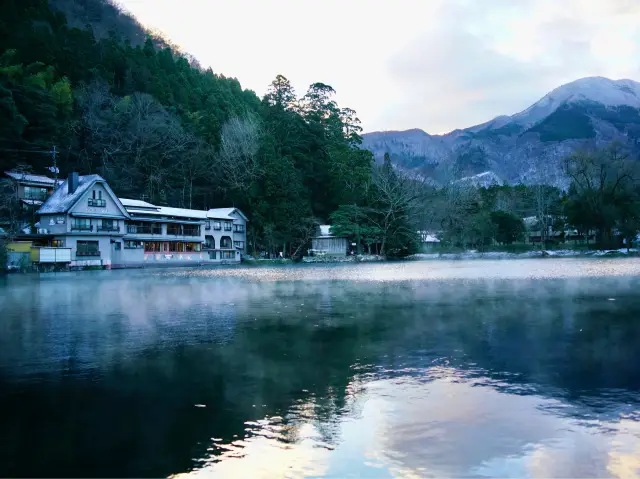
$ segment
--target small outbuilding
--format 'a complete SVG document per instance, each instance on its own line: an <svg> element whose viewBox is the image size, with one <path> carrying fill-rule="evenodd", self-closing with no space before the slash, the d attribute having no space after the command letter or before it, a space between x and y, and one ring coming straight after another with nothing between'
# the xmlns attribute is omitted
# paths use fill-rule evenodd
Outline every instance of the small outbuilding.
<svg viewBox="0 0 640 479"><path fill-rule="evenodd" d="M348 238L335 236L330 231L331 225L319 225L316 234L312 239L312 244L311 255L323 255L346 256L348 249Z"/></svg>

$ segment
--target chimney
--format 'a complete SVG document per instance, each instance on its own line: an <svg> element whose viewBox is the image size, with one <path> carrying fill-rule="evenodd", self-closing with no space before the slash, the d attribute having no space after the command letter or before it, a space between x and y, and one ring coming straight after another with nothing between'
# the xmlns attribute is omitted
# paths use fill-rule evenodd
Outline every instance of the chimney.
<svg viewBox="0 0 640 479"><path fill-rule="evenodd" d="M73 194L76 190L78 186L79 182L79 176L77 172L71 172L68 177L68 192L69 194Z"/></svg>

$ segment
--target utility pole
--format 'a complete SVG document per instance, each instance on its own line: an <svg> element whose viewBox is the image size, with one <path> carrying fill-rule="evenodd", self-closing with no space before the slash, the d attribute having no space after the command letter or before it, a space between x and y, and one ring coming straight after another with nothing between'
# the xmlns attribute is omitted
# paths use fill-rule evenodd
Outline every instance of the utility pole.
<svg viewBox="0 0 640 479"><path fill-rule="evenodd" d="M57 183L58 176L57 157L57 152L56 145L53 145L52 153L53 165L54 178Z"/></svg>

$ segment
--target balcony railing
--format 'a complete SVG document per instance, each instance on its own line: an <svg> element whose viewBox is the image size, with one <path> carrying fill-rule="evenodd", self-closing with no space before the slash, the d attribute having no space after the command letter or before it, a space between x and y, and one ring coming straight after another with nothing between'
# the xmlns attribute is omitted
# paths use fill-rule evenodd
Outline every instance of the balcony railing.
<svg viewBox="0 0 640 479"><path fill-rule="evenodd" d="M161 225L147 225L143 226L137 225L127 225L127 233L132 234L141 234L158 235L162 235L162 229Z"/></svg>
<svg viewBox="0 0 640 479"><path fill-rule="evenodd" d="M173 228L171 227L167 229L167 235L176 236L200 236L200 229L197 227L193 228L189 227L185 227L181 228L177 227Z"/></svg>
<svg viewBox="0 0 640 479"><path fill-rule="evenodd" d="M100 257L100 251L98 250L92 250L82 251L80 250L76 252L76 256L87 257Z"/></svg>
<svg viewBox="0 0 640 479"><path fill-rule="evenodd" d="M46 193L29 193L25 194L24 199L35 200L42 201L46 201L48 198L48 194Z"/></svg>
<svg viewBox="0 0 640 479"><path fill-rule="evenodd" d="M97 227L97 231L110 232L119 232L120 230L119 226L115 225L102 225Z"/></svg>
<svg viewBox="0 0 640 479"><path fill-rule="evenodd" d="M93 231L93 225L87 224L72 224L71 229L73 231Z"/></svg>
<svg viewBox="0 0 640 479"><path fill-rule="evenodd" d="M102 199L94 199L90 198L89 200L88 198L88 206L97 207L106 207L106 200Z"/></svg>

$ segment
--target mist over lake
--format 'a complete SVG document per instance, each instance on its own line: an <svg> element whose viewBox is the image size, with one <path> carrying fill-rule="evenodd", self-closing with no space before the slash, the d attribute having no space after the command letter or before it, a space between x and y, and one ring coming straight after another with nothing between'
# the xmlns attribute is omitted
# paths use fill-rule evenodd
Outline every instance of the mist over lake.
<svg viewBox="0 0 640 479"><path fill-rule="evenodd" d="M632 477L640 474L640 265L637 259L532 259L508 261L437 261L366 264L107 271L0 277L0 476L64 476L155 477L201 475L217 477Z"/></svg>

